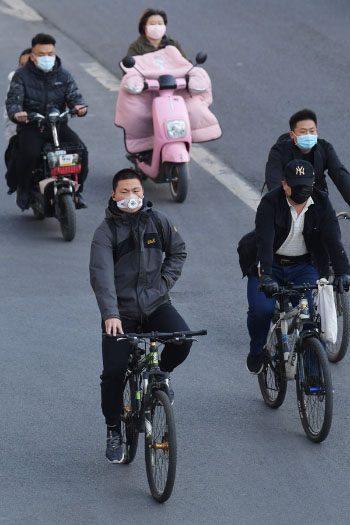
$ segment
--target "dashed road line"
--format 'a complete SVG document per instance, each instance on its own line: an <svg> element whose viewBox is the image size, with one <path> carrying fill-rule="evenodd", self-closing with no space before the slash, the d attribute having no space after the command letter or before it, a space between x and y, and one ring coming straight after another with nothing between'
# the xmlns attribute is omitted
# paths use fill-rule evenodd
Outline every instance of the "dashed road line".
<svg viewBox="0 0 350 525"><path fill-rule="evenodd" d="M116 76L111 73L104 67L96 61L86 63L82 63L81 65L85 71L93 77L104 87L108 90L113 92L118 92L120 87L120 80Z"/></svg>
<svg viewBox="0 0 350 525"><path fill-rule="evenodd" d="M3 4L5 4L9 7L4 7L0 5L0 12L27 21L33 22L38 21L42 21L43 19L34 9L29 6L22 0L1 0Z"/></svg>
<svg viewBox="0 0 350 525"><path fill-rule="evenodd" d="M262 196L255 190L237 173L202 146L194 143L191 150L191 158L204 170L214 177L219 182L223 185L250 208L255 212Z"/></svg>

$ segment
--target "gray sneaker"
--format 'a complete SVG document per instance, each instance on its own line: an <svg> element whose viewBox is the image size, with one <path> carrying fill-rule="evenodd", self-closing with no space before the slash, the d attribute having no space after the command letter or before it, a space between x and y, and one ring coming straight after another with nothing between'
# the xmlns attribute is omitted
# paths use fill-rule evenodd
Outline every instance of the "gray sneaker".
<svg viewBox="0 0 350 525"><path fill-rule="evenodd" d="M122 440L120 433L116 430L112 430L108 429L107 432L107 439L106 456L107 460L111 463L122 463L124 459L124 452Z"/></svg>

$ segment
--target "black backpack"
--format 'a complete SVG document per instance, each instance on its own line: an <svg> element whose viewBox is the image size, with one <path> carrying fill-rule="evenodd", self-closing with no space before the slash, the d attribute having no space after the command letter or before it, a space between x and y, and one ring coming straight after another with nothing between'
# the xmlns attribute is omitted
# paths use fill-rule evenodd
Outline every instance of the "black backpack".
<svg viewBox="0 0 350 525"><path fill-rule="evenodd" d="M162 223L157 213L151 208L146 211L150 214L152 221L156 228L158 234L161 241L162 251L165 252L166 243L165 243L163 227ZM113 236L113 257L115 263L117 259L117 235L116 226L114 223L113 219L109 219L105 218L106 221L110 229Z"/></svg>

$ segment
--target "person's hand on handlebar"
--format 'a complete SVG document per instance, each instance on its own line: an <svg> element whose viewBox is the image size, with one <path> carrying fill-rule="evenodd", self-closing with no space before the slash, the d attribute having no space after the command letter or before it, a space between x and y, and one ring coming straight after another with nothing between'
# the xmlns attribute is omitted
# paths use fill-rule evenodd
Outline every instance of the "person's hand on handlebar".
<svg viewBox="0 0 350 525"><path fill-rule="evenodd" d="M116 336L118 332L120 334L124 334L121 321L119 318L110 318L105 321L105 325L106 331L107 334L115 336Z"/></svg>
<svg viewBox="0 0 350 525"><path fill-rule="evenodd" d="M85 105L77 105L73 107L75 108L73 109L77 112L77 116L79 117L82 117L86 115L87 111L87 106Z"/></svg>
<svg viewBox="0 0 350 525"><path fill-rule="evenodd" d="M337 276L337 282L339 290L339 293L348 292L350 287L350 275L345 274L343 275Z"/></svg>
<svg viewBox="0 0 350 525"><path fill-rule="evenodd" d="M271 275L266 274L261 276L260 275L259 281L258 290L264 292L266 297L268 298L272 298L273 294L278 293L279 289L278 283L274 281Z"/></svg>
<svg viewBox="0 0 350 525"><path fill-rule="evenodd" d="M14 119L18 122L23 123L27 123L29 122L28 115L26 111L21 111L23 112L18 112L14 114Z"/></svg>

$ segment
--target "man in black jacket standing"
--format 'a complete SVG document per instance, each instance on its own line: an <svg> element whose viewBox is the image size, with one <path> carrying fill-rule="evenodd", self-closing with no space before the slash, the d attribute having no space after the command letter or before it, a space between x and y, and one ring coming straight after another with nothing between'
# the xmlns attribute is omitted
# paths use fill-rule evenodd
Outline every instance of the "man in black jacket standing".
<svg viewBox="0 0 350 525"><path fill-rule="evenodd" d="M285 166L293 159L299 159L306 160L313 165L315 173L315 187L323 191L327 191L327 185L325 171L327 170L330 177L346 202L350 206L350 175L339 159L333 147L330 143L323 139L318 138L317 131L317 118L315 113L309 109L303 109L292 115L289 121L290 128L290 132L280 136L276 144L271 148L266 166L265 179L268 190L275 188L280 186Z"/></svg>
<svg viewBox="0 0 350 525"><path fill-rule="evenodd" d="M186 323L171 303L169 297L169 291L180 276L186 257L185 244L176 227L166 216L143 203L144 194L140 176L131 169L124 169L117 173L113 180L113 191L106 213L106 218L96 230L92 241L90 261L90 279L102 317L102 329L104 333L115 335L119 333L135 333L140 329L145 332L157 331L164 332L185 331L189 329ZM107 427L107 440L106 457L112 463L123 463L124 453L120 432L120 418L122 403L124 380L130 349L127 342L117 342L112 338L102 338L103 371L101 378L101 404ZM161 369L170 372L187 358L191 345L190 341L177 345L171 343L165 344L161 356Z"/></svg>
<svg viewBox="0 0 350 525"><path fill-rule="evenodd" d="M16 71L11 82L6 101L6 107L9 119L17 124L18 142L18 151L16 163L17 183L17 203L22 210L29 207L29 191L33 171L36 167L42 146L46 142L52 142L51 131L45 122L40 129L37 122L29 122L28 113L35 112L45 114L54 108L62 112L68 107L77 111L78 116L84 116L86 112L85 102L75 82L70 73L61 67L61 62L55 51L56 40L50 35L39 33L32 40L32 52L25 66ZM88 167L87 151L76 133L67 126L67 119L61 122L59 129L59 141L77 144L82 144L84 148L82 163L82 169L78 180L80 187L76 195L76 208L83 208L87 206L81 196L82 186L87 175Z"/></svg>
<svg viewBox="0 0 350 525"><path fill-rule="evenodd" d="M326 193L314 188L314 171L311 164L304 160L292 160L286 165L282 186L271 191L263 197L258 207L255 223L255 230L241 239L238 249L241 267L244 275L248 275L248 287L247 292L249 305L247 323L250 336L250 350L247 360L248 371L257 375L263 370L263 349L274 311L275 301L273 294L278 292L278 286L292 282L296 285L306 282L314 284L318 278L328 275L329 255L332 263L335 275L346 291L350 287L350 266L343 246L337 217Z"/></svg>

